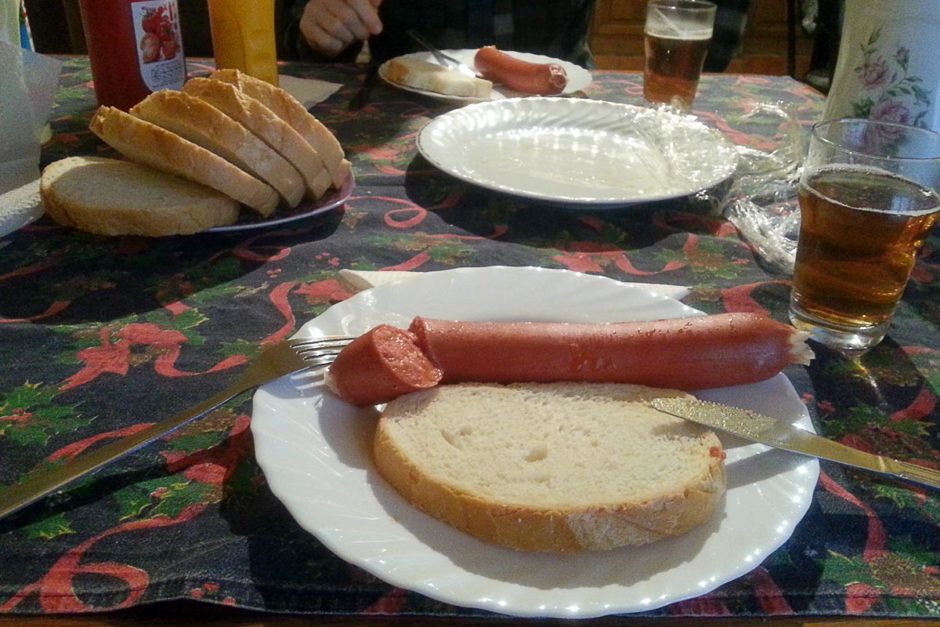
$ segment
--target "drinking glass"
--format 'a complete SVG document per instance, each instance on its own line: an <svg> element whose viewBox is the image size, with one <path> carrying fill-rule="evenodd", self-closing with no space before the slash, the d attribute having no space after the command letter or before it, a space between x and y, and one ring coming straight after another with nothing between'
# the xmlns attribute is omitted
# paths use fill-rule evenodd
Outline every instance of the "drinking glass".
<svg viewBox="0 0 940 627"><path fill-rule="evenodd" d="M208 4L214 56L217 68L237 69L245 73L278 86L278 75L275 30L275 0L209 0Z"/></svg>
<svg viewBox="0 0 940 627"><path fill-rule="evenodd" d="M647 5L644 33L645 60L644 71L644 97L652 103L667 103L682 111L690 110L697 91L698 82L712 35L717 5L705 0L650 0Z"/></svg>
<svg viewBox="0 0 940 627"><path fill-rule="evenodd" d="M871 120L844 118L815 124L799 187L801 220L790 303L790 319L795 327L808 331L813 339L849 354L864 352L882 341L910 276L917 253L940 214L940 133L920 128Z"/></svg>

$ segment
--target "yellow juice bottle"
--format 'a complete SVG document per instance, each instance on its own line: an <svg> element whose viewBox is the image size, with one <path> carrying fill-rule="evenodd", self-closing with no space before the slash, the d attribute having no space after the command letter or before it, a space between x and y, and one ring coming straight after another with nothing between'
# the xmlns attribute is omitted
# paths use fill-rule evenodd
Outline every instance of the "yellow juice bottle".
<svg viewBox="0 0 940 627"><path fill-rule="evenodd" d="M277 86L278 80L274 19L274 0L208 0L213 47L215 61L218 68L237 69Z"/></svg>

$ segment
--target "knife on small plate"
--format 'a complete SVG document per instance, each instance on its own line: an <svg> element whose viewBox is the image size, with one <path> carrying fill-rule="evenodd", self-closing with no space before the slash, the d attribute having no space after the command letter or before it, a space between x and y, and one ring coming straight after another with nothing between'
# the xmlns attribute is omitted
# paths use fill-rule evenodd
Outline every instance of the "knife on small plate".
<svg viewBox="0 0 940 627"><path fill-rule="evenodd" d="M657 398L649 402L657 410L753 441L773 447L899 478L940 490L940 472L918 465L858 450L791 425L783 421L765 416L753 411L691 398Z"/></svg>

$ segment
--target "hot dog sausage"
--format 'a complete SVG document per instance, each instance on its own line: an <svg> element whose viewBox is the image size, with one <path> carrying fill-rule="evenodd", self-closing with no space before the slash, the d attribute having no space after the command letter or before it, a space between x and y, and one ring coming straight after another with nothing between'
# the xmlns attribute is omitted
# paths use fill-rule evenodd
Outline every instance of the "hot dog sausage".
<svg viewBox="0 0 940 627"><path fill-rule="evenodd" d="M564 68L556 63L532 63L514 57L491 46L479 48L475 55L474 62L476 69L484 78L521 92L539 95L556 95L562 93L567 84L567 75Z"/></svg>
<svg viewBox="0 0 940 627"><path fill-rule="evenodd" d="M734 313L678 319L605 324L460 322L415 318L410 327L423 351L441 370L443 383L474 381L499 383L573 381L636 383L651 386L691 390L751 383L769 378L791 363L808 362L811 354L804 335L789 326L757 314Z"/></svg>
<svg viewBox="0 0 940 627"><path fill-rule="evenodd" d="M326 381L329 387L345 401L358 406L365 406L384 403L409 392L434 386L441 380L441 372L427 358L417 345L415 336L408 331L388 325L379 325L357 338L341 351L329 369Z"/></svg>

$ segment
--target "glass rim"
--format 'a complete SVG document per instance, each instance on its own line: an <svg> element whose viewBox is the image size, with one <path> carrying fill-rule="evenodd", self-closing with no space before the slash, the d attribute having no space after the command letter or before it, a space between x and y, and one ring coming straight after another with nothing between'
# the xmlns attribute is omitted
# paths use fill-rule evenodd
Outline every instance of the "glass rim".
<svg viewBox="0 0 940 627"><path fill-rule="evenodd" d="M828 146L846 153L890 161L927 162L940 160L940 132L925 128L894 122L853 117L844 117L818 121L811 126L811 134L812 138ZM851 124L860 124L894 129L909 132L913 131L922 136L929 136L934 138L936 151L928 156L902 156L881 154L849 147L822 134L822 128L838 125L848 125Z"/></svg>

